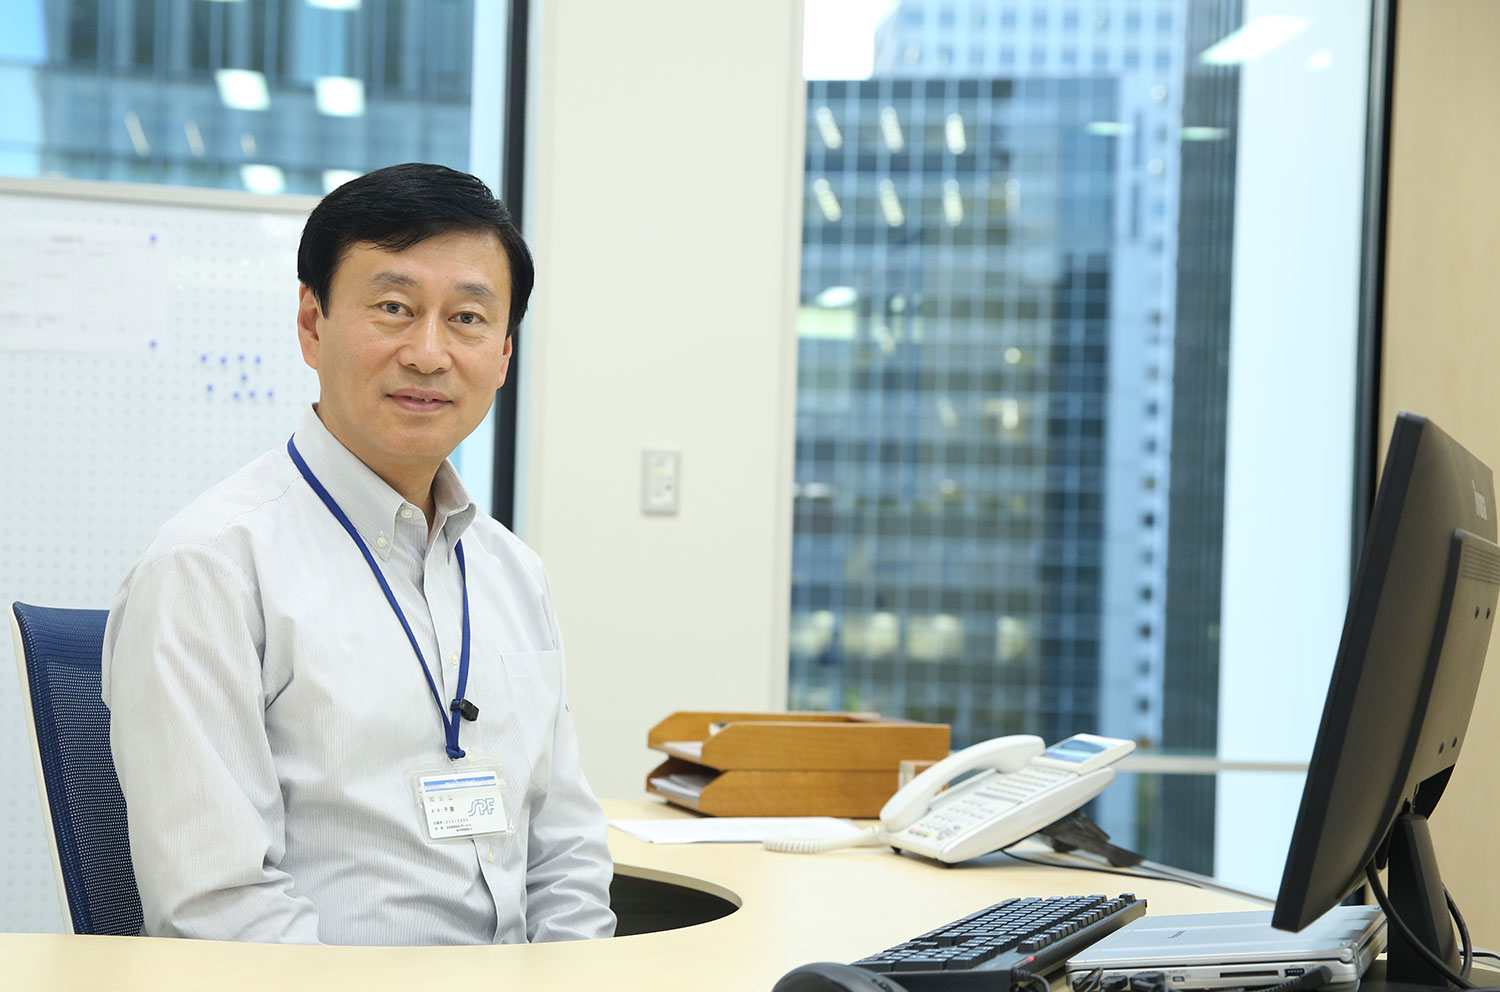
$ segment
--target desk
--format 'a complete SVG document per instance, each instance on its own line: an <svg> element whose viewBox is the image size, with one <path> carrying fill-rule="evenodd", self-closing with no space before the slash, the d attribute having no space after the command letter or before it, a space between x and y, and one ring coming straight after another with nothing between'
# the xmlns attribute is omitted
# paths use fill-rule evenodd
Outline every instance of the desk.
<svg viewBox="0 0 1500 992"><path fill-rule="evenodd" d="M1153 913L1260 909L1236 897L1181 885L1010 863L945 868L878 848L861 848L815 856L776 854L748 844L650 845L611 828L610 843L618 874L680 884L731 900L741 908L721 919L700 926L599 941L512 946L394 948L317 947L138 938L34 934L0 934L0 985L17 989L78 990L244 990L248 992L348 989L398 990L490 988L520 990L739 990L767 992L781 975L797 965L819 960L850 961L1010 896L1133 892L1146 898ZM689 816L656 801L606 801L610 818Z"/></svg>

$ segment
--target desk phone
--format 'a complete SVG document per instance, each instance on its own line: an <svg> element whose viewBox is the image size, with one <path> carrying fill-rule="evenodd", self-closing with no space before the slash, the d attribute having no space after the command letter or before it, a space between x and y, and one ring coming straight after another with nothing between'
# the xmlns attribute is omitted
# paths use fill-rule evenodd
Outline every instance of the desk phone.
<svg viewBox="0 0 1500 992"><path fill-rule="evenodd" d="M953 754L921 773L886 804L881 813L882 843L947 863L966 860L1012 844L1067 815L1102 791L1114 777L1113 764L1134 750L1134 742L1079 733L1047 748L1041 738L1028 735L1005 737L983 742ZM976 768L981 771L941 792L951 780Z"/></svg>
<svg viewBox="0 0 1500 992"><path fill-rule="evenodd" d="M1006 847L1066 816L1103 790L1114 777L1113 764L1135 750L1134 742L1079 733L1048 748L1039 736L1018 735L992 739L954 753L925 770L894 795L880 811L880 824L851 838L810 838L776 837L765 840L767 849L797 853L818 853L843 847L886 845L950 864ZM966 774L971 776L951 786L952 781Z"/></svg>

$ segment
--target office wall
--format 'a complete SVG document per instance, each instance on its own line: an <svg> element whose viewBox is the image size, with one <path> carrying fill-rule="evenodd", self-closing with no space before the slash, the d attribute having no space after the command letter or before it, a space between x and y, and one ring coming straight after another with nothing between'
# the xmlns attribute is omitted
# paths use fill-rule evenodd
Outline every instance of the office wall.
<svg viewBox="0 0 1500 992"><path fill-rule="evenodd" d="M0 502L8 510L0 531L0 604L22 601L58 607L107 608L120 581L164 521L199 493L288 436L317 392L316 376L303 364L296 342L296 248L312 199L68 180L0 179L0 363L9 381L1 401ZM57 931L62 926L33 766L25 701L7 632L0 641L0 930Z"/></svg>
<svg viewBox="0 0 1500 992"><path fill-rule="evenodd" d="M1496 181L1496 163L1500 161L1500 60L1495 57L1500 31L1500 5L1487 0L1409 0L1398 7L1390 173L1388 246L1380 414L1382 432L1387 432L1398 409L1427 414L1490 465L1500 470L1500 329L1495 316L1500 312L1500 185ZM1492 644L1462 757L1432 825L1445 880L1465 913L1477 944L1493 947L1500 938L1500 863L1491 836L1496 791L1500 782L1500 645Z"/></svg>
<svg viewBox="0 0 1500 992"><path fill-rule="evenodd" d="M569 656L570 697L590 778L601 795L637 796L655 760L644 744L649 725L673 708L777 708L785 702L795 359L794 313L800 228L803 93L800 0L729 4L660 0L645 5L596 0L555 0L535 5L525 225L537 256L538 281L523 345L519 530L548 565ZM640 510L642 448L661 446L681 450L681 508L677 516L647 517Z"/></svg>

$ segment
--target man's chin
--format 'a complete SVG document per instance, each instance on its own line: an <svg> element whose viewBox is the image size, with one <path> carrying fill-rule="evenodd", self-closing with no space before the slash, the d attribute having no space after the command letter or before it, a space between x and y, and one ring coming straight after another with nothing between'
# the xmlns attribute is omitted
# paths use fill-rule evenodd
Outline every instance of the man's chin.
<svg viewBox="0 0 1500 992"><path fill-rule="evenodd" d="M440 431L435 424L425 430L419 425L406 424L395 427L383 439L385 448L390 455L403 459L440 461L448 457L469 432L458 433L449 425Z"/></svg>

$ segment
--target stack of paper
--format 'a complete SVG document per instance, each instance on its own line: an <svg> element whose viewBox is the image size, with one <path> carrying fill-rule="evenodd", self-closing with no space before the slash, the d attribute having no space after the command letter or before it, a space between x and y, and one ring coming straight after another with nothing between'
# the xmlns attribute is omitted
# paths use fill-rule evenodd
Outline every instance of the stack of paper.
<svg viewBox="0 0 1500 992"><path fill-rule="evenodd" d="M703 740L693 740L691 741L668 741L661 744L661 748L669 753L674 753L691 758L696 761L702 761Z"/></svg>
<svg viewBox="0 0 1500 992"><path fill-rule="evenodd" d="M694 803L698 802L704 789L716 776L712 774L679 772L663 776L654 777L650 779L651 786L663 794L685 799Z"/></svg>

